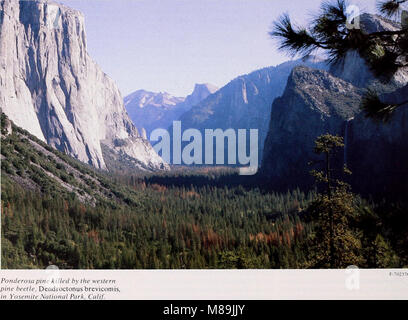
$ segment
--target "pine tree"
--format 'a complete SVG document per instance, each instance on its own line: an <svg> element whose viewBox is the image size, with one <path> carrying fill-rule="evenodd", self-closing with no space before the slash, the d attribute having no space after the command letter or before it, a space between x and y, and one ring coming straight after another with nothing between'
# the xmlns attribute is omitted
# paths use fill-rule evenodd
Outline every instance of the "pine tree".
<svg viewBox="0 0 408 320"><path fill-rule="evenodd" d="M321 171L312 170L311 174L315 177L317 182L325 184L325 192L318 195L316 199L309 206L308 211L315 225L315 231L312 238L311 255L311 266L321 268L343 268L352 265L360 265L363 261L361 255L361 243L356 233L351 226L356 214L354 195L349 190L349 186L342 181L334 177L334 170L331 164L333 156L338 148L344 147L343 141L342 137L326 134L317 138L315 142L315 153L319 155L324 154L324 165ZM348 168L343 169L350 175Z"/></svg>
<svg viewBox="0 0 408 320"><path fill-rule="evenodd" d="M376 268L399 268L399 260L397 255L393 251L390 246L388 242L382 236L378 234L373 244L373 249L374 249L372 254L374 259L374 264Z"/></svg>

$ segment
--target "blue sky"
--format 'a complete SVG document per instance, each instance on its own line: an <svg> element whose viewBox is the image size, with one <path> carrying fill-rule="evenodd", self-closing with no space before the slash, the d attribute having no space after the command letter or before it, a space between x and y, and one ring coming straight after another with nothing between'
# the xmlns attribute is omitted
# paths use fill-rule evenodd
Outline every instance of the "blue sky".
<svg viewBox="0 0 408 320"><path fill-rule="evenodd" d="M274 20L283 12L287 12L300 24L305 24L320 6L321 0L60 0L60 2L83 12L85 17L88 45L88 50L91 55L107 74L116 81L124 96L138 89L144 89L157 92L164 91L180 96L188 95L193 89L195 83L211 83L220 87L239 75L248 73L257 69L281 63L289 58L276 50L276 45L268 36L268 32ZM350 2L359 6L362 11L375 11L376 0L354 0Z"/></svg>

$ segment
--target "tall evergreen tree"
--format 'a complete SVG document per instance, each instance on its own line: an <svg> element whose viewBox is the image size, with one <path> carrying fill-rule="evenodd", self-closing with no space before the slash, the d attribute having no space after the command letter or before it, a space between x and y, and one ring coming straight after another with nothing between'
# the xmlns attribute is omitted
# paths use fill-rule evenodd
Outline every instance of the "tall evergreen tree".
<svg viewBox="0 0 408 320"><path fill-rule="evenodd" d="M343 268L352 265L360 265L363 261L361 255L361 243L351 225L356 213L354 196L349 190L349 186L341 180L335 178L333 174L335 170L332 165L333 156L338 148L344 147L343 141L342 137L325 134L317 138L315 142L315 153L319 155L324 155L323 168L321 171L312 170L312 174L316 179L316 181L325 185L325 191L317 196L316 200L311 203L308 210L316 226L312 242L311 255L312 253L311 266L322 268ZM346 167L344 171L350 172Z"/></svg>

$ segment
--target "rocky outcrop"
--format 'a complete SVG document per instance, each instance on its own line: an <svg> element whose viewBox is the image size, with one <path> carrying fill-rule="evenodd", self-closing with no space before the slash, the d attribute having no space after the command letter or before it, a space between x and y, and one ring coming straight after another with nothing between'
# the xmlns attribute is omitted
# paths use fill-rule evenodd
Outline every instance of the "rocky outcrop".
<svg viewBox="0 0 408 320"><path fill-rule="evenodd" d="M289 187L310 185L312 181L308 173L312 169L307 163L317 158L313 153L315 137L326 133L343 135L346 122L358 114L363 91L349 83L333 76L327 72L304 67L296 67L290 75L284 94L274 101L271 114L270 129L266 140L261 174L277 185Z"/></svg>
<svg viewBox="0 0 408 320"><path fill-rule="evenodd" d="M364 60L355 52L348 52L342 64L331 67L330 73L304 68L296 68L290 76L283 96L275 100L272 109L270 126L265 148L261 171L261 179L273 186L284 189L296 187L313 187L313 180L308 172L313 168L307 164L317 158L313 151L315 138L326 133L343 136L345 144L344 152L336 157L336 169L340 170L345 163L354 174L347 180L353 185L353 190L364 194L387 195L408 193L408 113L407 106L400 107L395 113L389 123L378 123L366 118L360 109L362 97L367 87L374 86L378 92L383 92L382 99L389 103L399 103L408 99L408 71L401 69L387 85L382 84L371 72ZM367 32L393 30L394 24L377 16L363 15L361 19L362 28Z"/></svg>
<svg viewBox="0 0 408 320"><path fill-rule="evenodd" d="M337 77L349 82L358 87L366 88L366 87L375 85L377 89L383 86L384 84L376 78L363 58L355 51L350 51L346 53L345 58L338 63L331 66L330 72ZM362 31L368 34L375 32L390 31L394 31L399 29L402 27L397 23L379 16L365 13L360 16L360 27ZM392 78L388 85L400 87L408 83L408 69L400 69Z"/></svg>
<svg viewBox="0 0 408 320"><path fill-rule="evenodd" d="M167 93L154 93L143 90L139 90L125 97L124 102L129 115L135 125L140 128L145 128L148 138L154 129L161 128L166 129L171 126L172 122L179 119L182 114L188 111L195 105L202 101L219 89L211 84L196 84L193 93L185 98L175 97Z"/></svg>
<svg viewBox="0 0 408 320"><path fill-rule="evenodd" d="M158 169L166 166L147 141L140 138L137 130L129 118L124 107L121 95L116 85L96 64L88 55L83 15L77 11L50 1L25 1L8 0L0 2L0 106L13 122L54 147L82 161L102 169L107 169L101 150L101 142L117 151L126 153L151 169ZM126 148L119 150L115 143L117 139L125 141ZM138 153L142 148L144 153Z"/></svg>
<svg viewBox="0 0 408 320"><path fill-rule="evenodd" d="M209 96L219 90L219 88L211 84L206 83L208 84L195 84L195 86L193 92L188 96L186 98L184 102L184 112L188 111L192 107L198 104L203 101Z"/></svg>
<svg viewBox="0 0 408 320"><path fill-rule="evenodd" d="M1 121L1 128L0 133L1 131L1 137L5 137L11 134L12 134L13 130L12 129L12 123L8 118L2 111L0 107Z"/></svg>

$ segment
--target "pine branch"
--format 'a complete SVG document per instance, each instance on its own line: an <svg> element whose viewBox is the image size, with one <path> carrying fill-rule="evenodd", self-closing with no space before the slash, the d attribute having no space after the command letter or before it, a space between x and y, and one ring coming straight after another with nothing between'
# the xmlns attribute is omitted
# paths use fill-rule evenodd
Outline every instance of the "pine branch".
<svg viewBox="0 0 408 320"><path fill-rule="evenodd" d="M408 100L404 101L400 103L389 104L382 101L378 95L374 90L369 89L366 93L363 99L362 104L362 110L364 111L367 118L371 118L377 121L388 122L397 108L401 107L408 104Z"/></svg>
<svg viewBox="0 0 408 320"><path fill-rule="evenodd" d="M408 34L408 31L403 29L404 30L388 31L375 32L368 34L369 39L370 38L378 38L384 36L391 36L400 35L404 35Z"/></svg>
<svg viewBox="0 0 408 320"><path fill-rule="evenodd" d="M275 22L272 31L268 34L273 38L277 38L280 43L280 49L288 51L290 54L295 55L300 53L306 56L310 55L313 51L319 48L324 49L329 49L324 43L318 41L305 29L298 28L293 25L288 14L284 14Z"/></svg>
<svg viewBox="0 0 408 320"><path fill-rule="evenodd" d="M348 18L347 13L347 0L337 0L322 3L320 11L313 21L309 29L294 26L288 14L283 15L274 25L273 30L269 33L271 37L279 40L281 49L287 51L293 56L300 54L306 57L310 55L316 50L321 49L327 53L330 63L335 64L341 62L349 51L357 51L365 60L375 75L383 81L390 81L398 70L408 66L407 54L408 50L408 26L408 22L404 24L405 19L408 15L407 11L402 11L401 6L408 2L408 0L390 0L382 1L379 5L379 11L384 15L394 15L400 12L403 21L401 29L375 32L368 34L359 29L351 29L347 27ZM383 121L388 121L395 110L407 103L395 104L389 104L383 103L375 92L368 92L363 101L363 109L368 117Z"/></svg>
<svg viewBox="0 0 408 320"><path fill-rule="evenodd" d="M386 1L380 1L378 4L378 8L379 12L385 16L390 17L390 18L395 16L400 13L401 9L401 5L407 2L408 2L408 0L388 0Z"/></svg>

